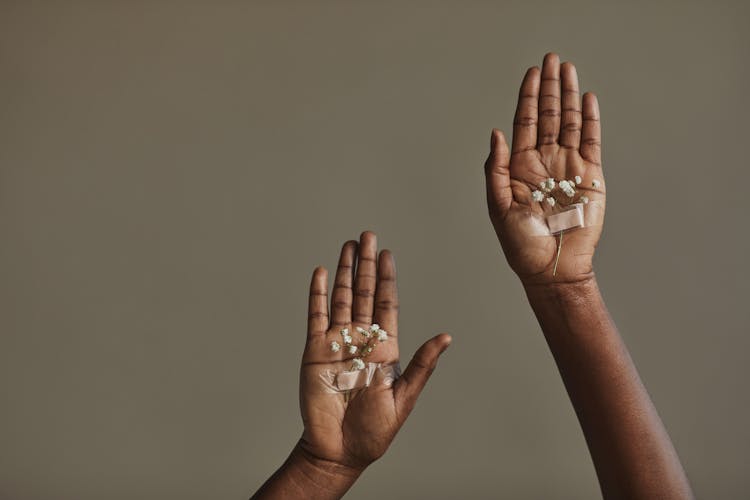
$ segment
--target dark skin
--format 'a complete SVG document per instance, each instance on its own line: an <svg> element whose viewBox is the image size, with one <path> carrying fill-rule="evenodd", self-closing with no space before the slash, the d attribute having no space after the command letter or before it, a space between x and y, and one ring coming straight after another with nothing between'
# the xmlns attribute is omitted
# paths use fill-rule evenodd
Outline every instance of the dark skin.
<svg viewBox="0 0 750 500"><path fill-rule="evenodd" d="M438 358L451 342L450 335L441 334L425 342L417 351L401 377L392 385L385 385L376 373L372 386L357 390L347 397L340 393L331 393L321 390L319 374L326 369L341 371L351 369L353 355L344 351L331 352L331 341L342 341L340 330L347 327L356 339L356 326L366 328L375 322L388 332L389 340L379 344L367 358L367 362L392 364L399 361L398 338L398 300L395 265L391 252L384 250L378 254L376 236L371 232L364 232L358 241L347 241L342 248L333 287L329 314L327 272L323 267L314 271L310 289L308 331L300 375L300 404L304 428L302 436L287 460L252 498L259 499L334 499L342 497L367 466L383 455L414 407L418 397L437 364Z"/></svg>
<svg viewBox="0 0 750 500"><path fill-rule="evenodd" d="M594 463L603 495L607 499L693 499L691 488L667 433L643 385L601 297L591 261L602 230L606 200L602 163L600 118L597 97L588 93L581 98L575 66L561 62L556 54L546 54L542 68L532 67L527 72L520 89L511 148L500 130L492 131L491 150L485 165L488 211L509 265L519 277L543 331L577 415ZM340 395L320 394L314 380L322 368L346 369L352 356L329 351L330 341L339 339L339 329L377 322L397 338L397 299L393 258L387 250L378 255L374 234L365 232L359 242L348 241L342 249L328 316L327 271L317 268L311 286L307 344L302 363L300 393L304 433L284 465L254 494L253 499L340 499L369 464L383 455L406 418L451 338L442 334L426 342L417 352L402 377L389 387L381 385L360 390L350 401ZM545 178L572 179L577 175L583 179L576 189L590 198L586 210L586 227L567 232L558 256L559 236L548 233L545 218L554 208L534 201L531 194ZM398 360L398 347L395 341L378 346L371 361L390 363Z"/></svg>
<svg viewBox="0 0 750 500"><path fill-rule="evenodd" d="M514 124L513 145L509 148L502 132L493 129L490 153L485 165L488 207L491 219L509 264L519 277L543 331L583 430L596 470L603 496L609 499L684 499L693 497L688 481L669 437L642 383L601 296L593 270L592 259L602 228L606 195L602 170L600 115L596 96L587 92L581 100L575 67L569 63L561 64L557 54L546 54L541 70L535 66L528 70L521 86ZM553 269L559 240L553 235L539 235L538 224L549 208L532 200L531 194L542 178L572 179L576 174L584 178L580 187L592 201L591 226L566 233L555 275ZM597 189L592 186L592 179L601 181Z"/></svg>

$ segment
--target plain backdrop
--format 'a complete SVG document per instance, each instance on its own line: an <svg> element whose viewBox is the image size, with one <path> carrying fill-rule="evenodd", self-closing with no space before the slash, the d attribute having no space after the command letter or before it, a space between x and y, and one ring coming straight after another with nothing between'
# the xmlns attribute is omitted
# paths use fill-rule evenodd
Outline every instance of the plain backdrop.
<svg viewBox="0 0 750 500"><path fill-rule="evenodd" d="M308 281L314 266L334 267L341 243L371 228L395 254L400 273L402 362L427 338L444 330L455 337L415 410L385 457L368 470L347 496L353 499L589 499L600 495L582 435L554 364L517 280L505 263L486 213L482 168L492 126L510 132L518 85L525 70L550 50L577 64L582 90L596 91L601 105L608 198L606 226L595 264L605 298L700 498L747 499L750 319L748 185L750 7L747 2L197 2L0 2L0 499L244 499L282 463L301 433L297 394L298 364L304 341Z"/></svg>

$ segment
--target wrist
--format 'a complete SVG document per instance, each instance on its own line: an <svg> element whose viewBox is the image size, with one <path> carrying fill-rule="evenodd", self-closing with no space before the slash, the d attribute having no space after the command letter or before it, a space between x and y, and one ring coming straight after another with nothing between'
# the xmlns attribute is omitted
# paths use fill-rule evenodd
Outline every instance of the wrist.
<svg viewBox="0 0 750 500"><path fill-rule="evenodd" d="M322 477L323 476L333 477L352 478L356 480L364 471L367 466L355 466L341 463L320 457L309 451L304 445L302 441L297 443L290 456L290 460L299 466Z"/></svg>
<svg viewBox="0 0 750 500"><path fill-rule="evenodd" d="M301 496L293 495L287 498L299 498L324 500L341 498L348 491L364 470L365 467L353 467L319 457L305 449L303 443L299 442L294 448L283 467L284 471L283 475L288 477L294 488Z"/></svg>
<svg viewBox="0 0 750 500"><path fill-rule="evenodd" d="M312 500L332 500L342 498L360 475L364 468L346 466L316 456L305 449L302 442L299 441L285 462L260 488L250 500L295 500L299 499Z"/></svg>
<svg viewBox="0 0 750 500"><path fill-rule="evenodd" d="M595 274L592 273L584 278L575 280L540 283L536 282L522 282L525 292L532 306L541 303L551 306L555 306L566 309L578 306L584 306L600 299L601 296Z"/></svg>

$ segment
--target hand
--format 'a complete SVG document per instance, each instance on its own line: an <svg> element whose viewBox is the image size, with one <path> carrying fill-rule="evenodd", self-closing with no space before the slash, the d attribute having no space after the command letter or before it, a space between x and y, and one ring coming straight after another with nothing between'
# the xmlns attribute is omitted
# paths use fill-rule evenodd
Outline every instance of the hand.
<svg viewBox="0 0 750 500"><path fill-rule="evenodd" d="M398 302L394 259L387 249L378 255L375 233L364 232L359 241L347 241L342 248L333 288L330 318L328 313L327 270L318 267L313 274L310 292L308 334L301 367L300 400L304 431L298 447L309 457L359 471L384 454L399 429L404 423L437 363L438 357L449 345L451 338L446 334L438 335L421 346L401 377L388 385L377 371L370 387L352 391L349 395L326 391L320 375L327 370L338 372L351 369L354 356L345 351L340 330L348 328L356 344L362 338L355 327L369 328L373 322L388 332L388 340L378 344L365 361L390 365L399 361L398 342ZM339 352L332 352L331 344L334 340L343 346Z"/></svg>
<svg viewBox="0 0 750 500"><path fill-rule="evenodd" d="M605 193L601 162L601 138L598 103L594 94L585 93L581 104L576 68L569 62L561 64L556 54L546 54L541 72L536 66L528 70L521 86L514 123L512 151L510 151L503 133L497 130L492 131L491 150L485 166L489 214L509 264L525 284L581 281L593 276L592 257L601 233L605 206ZM532 193L544 179L569 180L580 175L582 183L574 187L591 201L585 206L585 227L564 232L558 261L559 236L551 235L544 219L555 210L547 204L533 201Z"/></svg>

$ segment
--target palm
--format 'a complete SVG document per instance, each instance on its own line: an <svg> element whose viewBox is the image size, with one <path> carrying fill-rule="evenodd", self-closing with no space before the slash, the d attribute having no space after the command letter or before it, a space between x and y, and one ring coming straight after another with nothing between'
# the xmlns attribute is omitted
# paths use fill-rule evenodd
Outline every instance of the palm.
<svg viewBox="0 0 750 500"><path fill-rule="evenodd" d="M330 320L328 313L326 276L324 270L317 269L311 286L309 332L301 369L300 401L304 427L301 446L316 457L354 467L363 467L383 455L411 410L439 355L451 339L445 335L436 337L422 346L402 376L394 383L388 383L383 373L376 371L370 387L352 390L348 395L330 390L320 375L351 370L354 356L343 349L333 353L330 347L332 341L342 342L341 329L348 328L357 345L362 338L355 327L367 328L374 322L388 332L388 340L377 345L365 361L390 366L399 362L398 341L398 305L394 261L389 251L383 251L378 258L375 234L365 232L358 246L356 241L347 242L342 249L332 294Z"/></svg>
<svg viewBox="0 0 750 500"><path fill-rule="evenodd" d="M328 331L325 336L326 340L317 353L310 353L311 359L304 359L301 372L300 398L305 429L303 437L306 444L317 451L317 455L338 463L349 462L360 464L369 463L384 453L399 427L392 387L376 383L366 390L358 391L347 400L340 394L332 394L321 390L320 373L329 370L335 373L351 369L351 355L331 352L329 346L331 341L340 339L339 329ZM398 347L394 338L378 346L368 361L376 363L392 364L398 361ZM356 325L365 327L370 325ZM336 361L329 360L336 357Z"/></svg>
<svg viewBox="0 0 750 500"><path fill-rule="evenodd" d="M527 73L521 88L514 126L513 148L511 154L501 133L493 131L493 147L486 164L489 209L492 221L510 265L523 281L529 283L580 280L592 273L592 257L601 232L605 205L605 196L601 164L599 114L596 99L592 94L584 94L582 111L575 68L567 62L561 66L556 55L550 53L545 59L543 69L531 68ZM532 193L543 179L572 179L580 175L582 182L576 189L590 200L585 210L586 227L565 232L558 259L559 237L549 233L545 219L554 209L548 205L532 200ZM593 187L594 178L602 184L598 188Z"/></svg>

